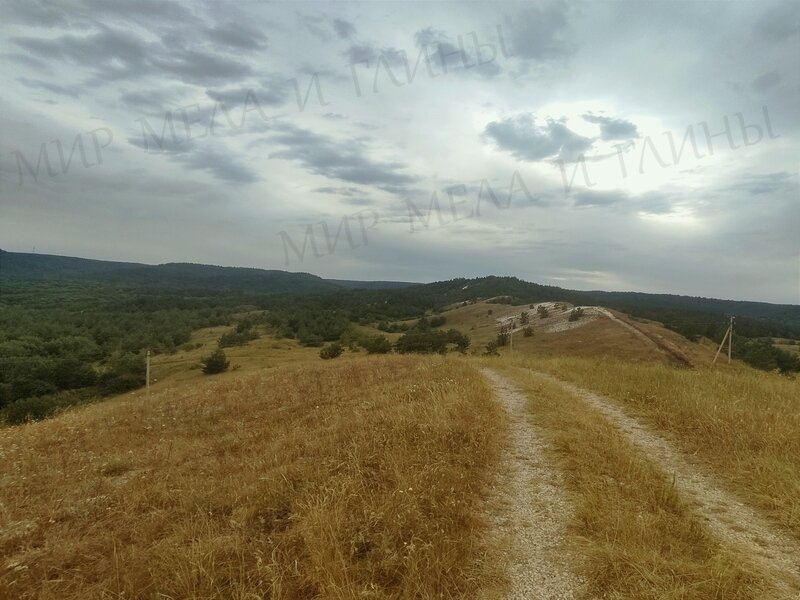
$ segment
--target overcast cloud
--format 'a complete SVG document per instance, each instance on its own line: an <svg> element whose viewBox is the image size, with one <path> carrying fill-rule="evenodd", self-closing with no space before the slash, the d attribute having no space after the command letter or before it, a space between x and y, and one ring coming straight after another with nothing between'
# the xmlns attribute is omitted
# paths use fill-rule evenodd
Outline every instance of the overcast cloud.
<svg viewBox="0 0 800 600"><path fill-rule="evenodd" d="M429 3L239 3L71 0L5 2L0 40L0 249L159 263L184 261L305 271L336 278L422 281L494 274L580 289L637 290L800 304L800 6L799 2ZM288 238L301 250L309 225L318 243L300 259L286 243ZM341 234L333 250L323 236Z"/></svg>

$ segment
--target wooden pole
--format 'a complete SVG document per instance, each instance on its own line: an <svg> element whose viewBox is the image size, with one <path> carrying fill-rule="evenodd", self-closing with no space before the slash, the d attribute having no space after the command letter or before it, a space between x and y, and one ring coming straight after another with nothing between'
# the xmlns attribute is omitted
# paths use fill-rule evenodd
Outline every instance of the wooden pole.
<svg viewBox="0 0 800 600"><path fill-rule="evenodd" d="M716 353L713 361L712 364L715 364L720 353L725 344L725 343L728 338L730 331L730 326L726 331L722 341Z"/></svg>
<svg viewBox="0 0 800 600"><path fill-rule="evenodd" d="M731 362L732 346L733 326L734 322L734 317L731 317L730 322L729 328L728 349L728 364L732 363Z"/></svg>
<svg viewBox="0 0 800 600"><path fill-rule="evenodd" d="M147 350L146 355L146 392L148 397L150 394L150 354L151 356L150 350Z"/></svg>

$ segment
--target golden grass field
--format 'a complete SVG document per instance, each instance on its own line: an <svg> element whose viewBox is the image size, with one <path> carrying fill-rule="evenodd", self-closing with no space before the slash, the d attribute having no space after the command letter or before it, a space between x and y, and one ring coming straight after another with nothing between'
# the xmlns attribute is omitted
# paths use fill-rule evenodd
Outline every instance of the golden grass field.
<svg viewBox="0 0 800 600"><path fill-rule="evenodd" d="M3 496L0 546L5 563L0 572L0 596L7 598L357 598L470 597L501 582L483 544L483 524L477 508L503 435L503 420L480 376L466 364L448 360L391 356L283 367L252 374L231 373L144 396L140 393L76 409L48 421L0 430Z"/></svg>
<svg viewBox="0 0 800 600"><path fill-rule="evenodd" d="M75 407L47 421L0 429L0 598L82 599L87 598L501 598L507 581L484 516L487 495L506 444L506 417L477 368L486 365L510 376L530 399L529 412L552 446L552 462L562 470L576 514L569 526L576 558L573 568L585 575L590 596L623 599L772 599L758 571L709 533L664 472L625 439L601 414L554 384L530 377L532 371L545 372L603 394L709 468L727 488L770 519L776 527L800 540L800 381L734 364L710 367L714 344L693 344L653 323L636 321L636 326L679 347L697 367L680 368L666 355L608 319L597 319L565 332L542 332L533 317L534 338L515 337L513 354L504 348L498 357L373 356L349 351L335 361L320 361L317 349L265 335L245 346L226 349L232 370L209 378L197 368L198 359L212 350L224 327L195 331L191 350L154 358L151 395L140 390L101 402ZM495 319L521 308L481 303L448 311L445 328L455 327L473 337L473 354L496 334Z"/></svg>

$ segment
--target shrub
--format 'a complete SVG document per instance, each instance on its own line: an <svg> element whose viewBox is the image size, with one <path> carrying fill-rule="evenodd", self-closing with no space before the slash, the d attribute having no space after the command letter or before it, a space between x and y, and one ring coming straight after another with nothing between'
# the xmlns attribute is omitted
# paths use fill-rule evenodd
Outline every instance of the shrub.
<svg viewBox="0 0 800 600"><path fill-rule="evenodd" d="M398 353L438 353L443 354L447 352L448 344L455 344L459 351L464 352L468 347L470 342L469 337L453 329L446 332L427 329L425 330L413 329L404 334L394 345Z"/></svg>
<svg viewBox="0 0 800 600"><path fill-rule="evenodd" d="M203 373L210 375L220 373L226 371L229 367L230 364L223 350L219 348L209 356L200 360L203 365Z"/></svg>
<svg viewBox="0 0 800 600"><path fill-rule="evenodd" d="M101 393L109 395L122 393L145 385L146 371L146 365L144 356L135 354L124 354L111 360L107 371L101 374L97 380Z"/></svg>
<svg viewBox="0 0 800 600"><path fill-rule="evenodd" d="M361 346L370 354L383 354L391 352L392 346L390 341L384 335L376 335L363 338L360 342Z"/></svg>
<svg viewBox="0 0 800 600"><path fill-rule="evenodd" d="M447 342L450 343L455 344L457 350L463 354L468 348L470 344L470 340L468 336L462 333L455 329L451 329L447 331Z"/></svg>
<svg viewBox="0 0 800 600"><path fill-rule="evenodd" d="M570 314L567 320L573 322L579 320L583 315L583 309L579 307L574 309L570 312Z"/></svg>
<svg viewBox="0 0 800 600"><path fill-rule="evenodd" d="M546 318L549 316L549 312L547 308L544 306L540 305L537 309L538 316L542 319Z"/></svg>
<svg viewBox="0 0 800 600"><path fill-rule="evenodd" d="M431 327L439 327L443 326L446 322L446 317L442 315L438 316L430 317L429 323Z"/></svg>
<svg viewBox="0 0 800 600"><path fill-rule="evenodd" d="M36 420L40 420L50 415L55 411L57 407L48 396L43 396L19 400L11 404L5 409L6 419L7 423L14 425Z"/></svg>
<svg viewBox="0 0 800 600"><path fill-rule="evenodd" d="M523 337L532 337L534 334L533 328L531 326L527 326L523 328Z"/></svg>
<svg viewBox="0 0 800 600"><path fill-rule="evenodd" d="M258 334L253 330L248 328L241 331L237 325L237 330L225 333L219 338L218 343L219 347L222 348L244 345L250 341L259 338Z"/></svg>
<svg viewBox="0 0 800 600"><path fill-rule="evenodd" d="M334 342L322 348L319 355L322 359L331 359L339 357L343 353L344 349L342 345L338 342Z"/></svg>
<svg viewBox="0 0 800 600"><path fill-rule="evenodd" d="M95 396L91 389L60 392L48 395L22 399L12 403L3 410L5 420L8 424L15 425L35 420L40 420L51 416L59 410L85 401Z"/></svg>

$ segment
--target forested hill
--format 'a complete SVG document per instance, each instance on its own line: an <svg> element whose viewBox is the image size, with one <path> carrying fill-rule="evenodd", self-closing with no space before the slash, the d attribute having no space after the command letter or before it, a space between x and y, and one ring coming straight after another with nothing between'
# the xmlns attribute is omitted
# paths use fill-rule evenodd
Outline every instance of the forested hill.
<svg viewBox="0 0 800 600"><path fill-rule="evenodd" d="M384 281L359 281L326 279L307 273L181 263L150 265L37 254L0 251L0 295L4 284L16 283L15 288L27 280L46 284L59 282L107 284L136 293L152 292L199 295L220 293L244 296L263 295L323 294L333 292L347 295L343 301L351 307L362 304L397 308L395 315L404 316L408 309L433 310L453 303L486 298L506 298L514 302L564 301L580 304L602 304L640 316L658 320L687 335L707 335L714 338L716 329L722 325L728 315L738 316L741 334L751 336L782 336L800 338L800 306L633 292L576 291L524 281L514 277L493 276L469 279L460 278L426 284Z"/></svg>
<svg viewBox="0 0 800 600"><path fill-rule="evenodd" d="M284 271L234 267L224 267L184 263L172 263L157 265L107 261L39 254L7 252L0 250L0 281L35 281L44 282L67 281L89 281L139 289L184 290L226 291L247 294L321 292L340 289L339 285L307 273L292 273Z"/></svg>

